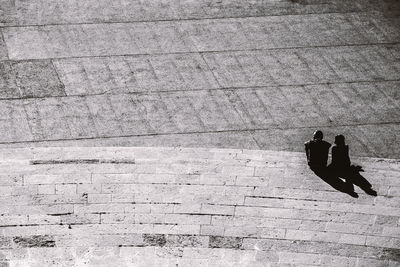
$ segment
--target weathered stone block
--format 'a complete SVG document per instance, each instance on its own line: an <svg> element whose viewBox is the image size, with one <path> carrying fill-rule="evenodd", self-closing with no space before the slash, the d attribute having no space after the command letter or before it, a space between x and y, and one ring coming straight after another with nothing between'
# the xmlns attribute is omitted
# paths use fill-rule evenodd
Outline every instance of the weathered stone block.
<svg viewBox="0 0 400 267"><path fill-rule="evenodd" d="M14 236L13 241L17 248L18 247L55 247L55 241L53 236L39 235L33 235L35 236L27 237L15 237Z"/></svg>
<svg viewBox="0 0 400 267"><path fill-rule="evenodd" d="M21 97L21 95L18 87L16 83L15 73L14 72L10 63L5 61L1 62L0 63L0 98L16 98ZM1 38L0 40L0 60L1 58Z"/></svg>
<svg viewBox="0 0 400 267"><path fill-rule="evenodd" d="M12 69L15 74L16 78L16 82L20 91L21 91L22 97L33 97L56 96L60 96L65 95L64 89L64 85L60 81L58 77L57 73L51 61L22 61L18 62L12 63Z"/></svg>
<svg viewBox="0 0 400 267"><path fill-rule="evenodd" d="M143 234L143 241L146 245L151 246L157 246L162 247L166 245L167 241L165 235L161 234Z"/></svg>
<svg viewBox="0 0 400 267"><path fill-rule="evenodd" d="M167 235L166 238L166 242L167 240L166 246L177 247L207 247L209 242L209 237L205 236L184 235Z"/></svg>
<svg viewBox="0 0 400 267"><path fill-rule="evenodd" d="M227 248L240 249L242 245L243 239L244 238L236 237L214 236L210 236L209 244L209 248Z"/></svg>

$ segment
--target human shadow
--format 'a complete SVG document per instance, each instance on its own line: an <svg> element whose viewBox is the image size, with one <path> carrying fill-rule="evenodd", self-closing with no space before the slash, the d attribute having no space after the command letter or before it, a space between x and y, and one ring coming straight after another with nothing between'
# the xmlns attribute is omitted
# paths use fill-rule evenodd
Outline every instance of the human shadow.
<svg viewBox="0 0 400 267"><path fill-rule="evenodd" d="M364 171L360 166L356 166L352 165L348 168L344 169L339 169L334 167L331 165L327 167L323 167L311 168L313 172L325 182L332 186L335 189L339 191L347 194L357 199L358 195L354 190L354 185L358 186L361 189L366 193L373 196L377 196L377 192L372 189L372 185L359 173Z"/></svg>

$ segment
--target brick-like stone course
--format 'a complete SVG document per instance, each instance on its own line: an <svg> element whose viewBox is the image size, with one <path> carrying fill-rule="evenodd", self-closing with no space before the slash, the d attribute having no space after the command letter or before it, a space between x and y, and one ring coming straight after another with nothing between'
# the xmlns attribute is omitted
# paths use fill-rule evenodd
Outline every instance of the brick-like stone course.
<svg viewBox="0 0 400 267"><path fill-rule="evenodd" d="M400 259L400 210L396 201L396 190L388 190L397 186L398 160L355 158L367 171L363 174L374 186L389 185L375 197L370 196L356 188L359 198L355 199L330 187L307 169L303 153L266 151L177 148L94 148L2 149L9 157L0 161L3 171L0 188L6 192L1 196L0 215L0 259L12 265L17 262L46 264L54 254L54 263L79 265L80 260L87 259L90 265L95 265L94 253L103 259L111 257L122 265L131 258L125 253L137 253L138 261L147 254L146 264L196 264L197 260L203 264L212 262L255 266L267 263L328 266L353 266L369 264L396 266ZM98 159L97 164L89 164L81 159ZM32 165L32 159L44 163Z"/></svg>

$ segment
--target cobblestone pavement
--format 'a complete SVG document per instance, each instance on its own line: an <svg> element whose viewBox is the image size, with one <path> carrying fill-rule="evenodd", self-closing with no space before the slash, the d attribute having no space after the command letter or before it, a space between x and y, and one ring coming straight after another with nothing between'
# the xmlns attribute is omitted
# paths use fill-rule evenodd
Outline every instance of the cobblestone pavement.
<svg viewBox="0 0 400 267"><path fill-rule="evenodd" d="M336 191L306 168L303 153L229 149L147 148L91 148L0 149L0 266L148 266L397 266L400 262L400 201L399 160L355 157L354 162L365 166L364 176L378 193L375 198L356 188L358 199Z"/></svg>
<svg viewBox="0 0 400 267"><path fill-rule="evenodd" d="M301 151L303 143L317 127L323 130L330 141L338 133L345 134L355 155L394 158L399 158L400 77L399 28L399 3L395 1L337 1L303 0L291 1L187 0L153 1L103 0L89 1L67 0L62 1L38 0L24 1L0 0L0 145L4 147L50 146L179 146L237 148Z"/></svg>

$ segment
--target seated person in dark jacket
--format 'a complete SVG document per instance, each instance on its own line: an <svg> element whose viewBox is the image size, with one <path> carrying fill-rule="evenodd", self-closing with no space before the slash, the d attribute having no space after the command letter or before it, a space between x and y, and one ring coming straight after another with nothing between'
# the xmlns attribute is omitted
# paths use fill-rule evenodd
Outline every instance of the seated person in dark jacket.
<svg viewBox="0 0 400 267"><path fill-rule="evenodd" d="M348 172L350 169L351 164L349 156L349 149L348 145L345 144L345 137L342 135L337 135L334 142L335 144L332 148L332 161L330 167L331 168L337 172L338 174L342 174Z"/></svg>
<svg viewBox="0 0 400 267"><path fill-rule="evenodd" d="M308 164L313 171L322 171L326 169L328 157L329 149L331 145L331 144L323 140L323 135L322 131L319 131L319 130L314 132L313 139L305 143L305 148Z"/></svg>
<svg viewBox="0 0 400 267"><path fill-rule="evenodd" d="M351 193L355 190L353 184L357 185L361 188L368 194L376 196L377 192L372 189L372 185L363 177L361 176L359 172L364 170L359 166L352 165L349 156L349 147L345 143L345 137L342 135L337 135L335 138L335 146L332 147L332 161L329 167L330 172L334 173L340 177L345 178L348 189ZM352 194L356 195L356 193L352 193Z"/></svg>

